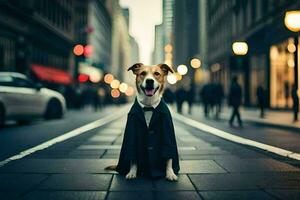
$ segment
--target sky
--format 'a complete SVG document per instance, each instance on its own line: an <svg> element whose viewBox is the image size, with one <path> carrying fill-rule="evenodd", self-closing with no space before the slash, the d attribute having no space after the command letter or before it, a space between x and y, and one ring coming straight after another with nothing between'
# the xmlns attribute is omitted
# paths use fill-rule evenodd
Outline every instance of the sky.
<svg viewBox="0 0 300 200"><path fill-rule="evenodd" d="M162 0L120 0L120 6L129 8L130 14L130 33L137 41L139 45L140 53L140 62L147 64L151 64L151 55L153 50L154 40L154 25L162 23Z"/></svg>

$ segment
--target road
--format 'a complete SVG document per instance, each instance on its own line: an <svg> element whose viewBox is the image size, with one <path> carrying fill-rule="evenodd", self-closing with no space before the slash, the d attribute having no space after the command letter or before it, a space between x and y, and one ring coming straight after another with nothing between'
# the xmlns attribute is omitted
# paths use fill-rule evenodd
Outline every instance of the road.
<svg viewBox="0 0 300 200"><path fill-rule="evenodd" d="M181 168L178 182L173 183L162 180L151 180L140 178L131 182L113 172L108 172L104 170L107 165L116 164L122 139L126 118L126 113L120 108L110 108L100 113L82 112L72 111L62 120L45 122L41 121L31 125L8 127L2 130L0 135L2 160L31 148L41 143L54 139L58 136L96 120L100 122L110 116L118 114L123 115L118 119L96 124L94 128L82 132L78 135L38 151L31 153L27 156L9 162L0 168L0 199L104 199L108 200L115 199L230 199L300 199L300 170L298 161L287 159L250 147L225 140L186 124L185 122L174 117L175 129L179 151ZM245 128L254 128L263 132L264 128L246 124Z"/></svg>

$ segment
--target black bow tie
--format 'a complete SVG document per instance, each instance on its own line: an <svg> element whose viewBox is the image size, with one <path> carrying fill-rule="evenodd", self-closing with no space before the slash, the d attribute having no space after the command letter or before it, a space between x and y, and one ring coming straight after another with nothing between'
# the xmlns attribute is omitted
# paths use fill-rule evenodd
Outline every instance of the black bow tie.
<svg viewBox="0 0 300 200"><path fill-rule="evenodd" d="M154 111L154 108L152 107L143 107L143 111L145 112L150 111Z"/></svg>

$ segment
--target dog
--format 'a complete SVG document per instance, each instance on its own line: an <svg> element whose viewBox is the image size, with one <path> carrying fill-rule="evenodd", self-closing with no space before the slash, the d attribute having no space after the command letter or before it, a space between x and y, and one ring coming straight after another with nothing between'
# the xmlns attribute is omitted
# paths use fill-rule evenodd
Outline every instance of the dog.
<svg viewBox="0 0 300 200"><path fill-rule="evenodd" d="M178 153L175 135L174 128L170 112L166 104L162 98L162 94L165 86L165 79L168 74L174 72L172 68L165 64L160 64L153 66L148 66L141 63L136 63L127 70L132 71L136 77L136 81L137 97L128 115L123 141L118 164L119 165L106 168L109 170L114 169L120 173L125 175L126 179L135 179L140 174L146 175L155 178L165 177L168 181L177 181L178 179L177 174L180 168L179 165Z"/></svg>

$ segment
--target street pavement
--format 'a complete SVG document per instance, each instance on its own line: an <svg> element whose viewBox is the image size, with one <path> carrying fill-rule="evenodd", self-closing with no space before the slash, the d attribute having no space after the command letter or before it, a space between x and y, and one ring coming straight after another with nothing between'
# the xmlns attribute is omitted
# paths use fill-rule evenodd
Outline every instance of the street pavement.
<svg viewBox="0 0 300 200"><path fill-rule="evenodd" d="M84 199L101 199L105 200L120 199L168 199L172 200L183 199L187 200L202 199L300 199L300 170L298 161L292 161L278 158L262 151L225 140L187 125L181 121L174 119L175 128L179 152L181 169L178 182L169 182L163 179L159 180L152 180L141 178L128 181L124 177L112 172L104 171L105 167L117 163L118 155L120 150L126 118L126 111L123 116L97 128L86 131L80 135L31 154L21 159L11 161L0 168L0 199ZM54 125L47 125L48 129L56 130L62 130L58 123ZM97 119L116 113L112 107L109 113L98 115ZM214 124L221 123L219 129L226 126L220 121ZM29 131L31 127L23 127L24 131ZM246 125L244 129L254 128L250 125ZM83 118L89 114L82 113L80 116ZM263 127L255 127L259 130ZM122 112L118 107L117 111ZM49 122L40 122L41 124Z"/></svg>

